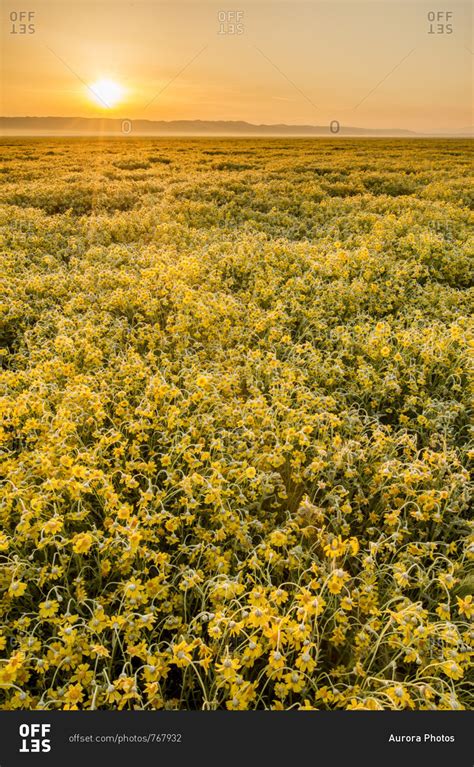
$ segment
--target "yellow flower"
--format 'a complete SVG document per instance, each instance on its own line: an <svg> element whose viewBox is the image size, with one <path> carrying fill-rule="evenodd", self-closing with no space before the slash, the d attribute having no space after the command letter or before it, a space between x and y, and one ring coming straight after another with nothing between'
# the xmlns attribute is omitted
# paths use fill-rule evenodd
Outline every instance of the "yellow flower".
<svg viewBox="0 0 474 767"><path fill-rule="evenodd" d="M305 679L303 675L296 671L291 671L286 674L284 678L286 683L287 689L291 691L296 693L300 692L304 689L305 685Z"/></svg>
<svg viewBox="0 0 474 767"><path fill-rule="evenodd" d="M280 711L286 710L284 704L282 700L275 700L271 706L271 710ZM282 698L286 697L287 693L285 685L281 685L281 689L282 691L280 694ZM276 694L278 694L277 685L275 685L275 690Z"/></svg>
<svg viewBox="0 0 474 767"><path fill-rule="evenodd" d="M233 658L227 655L221 659L220 663L216 663L215 666L216 672L221 675L224 679L228 680L234 678L241 665L241 664L237 658Z"/></svg>
<svg viewBox="0 0 474 767"><path fill-rule="evenodd" d="M324 548L324 552L328 558L335 558L343 555L345 551L345 544L342 540L341 536L339 535L333 537L330 541Z"/></svg>
<svg viewBox="0 0 474 767"><path fill-rule="evenodd" d="M94 540L92 535L89 533L79 533L74 536L72 540L73 546L73 550L75 553L82 554L87 553L93 544Z"/></svg>
<svg viewBox="0 0 474 767"><path fill-rule="evenodd" d="M350 611L353 609L354 605L354 601L351 597L346 595L341 599L340 606L342 610L346 611Z"/></svg>
<svg viewBox="0 0 474 767"><path fill-rule="evenodd" d="M92 657L110 657L110 653L108 648L107 648L103 645L97 644L93 644L90 649Z"/></svg>
<svg viewBox="0 0 474 767"><path fill-rule="evenodd" d="M8 661L8 667L12 669L16 670L22 667L24 663L25 659L25 653L20 651L13 654Z"/></svg>
<svg viewBox="0 0 474 767"><path fill-rule="evenodd" d="M271 533L269 537L269 541L272 546L279 547L284 546L287 542L287 538L286 534L281 531L277 530Z"/></svg>
<svg viewBox="0 0 474 767"><path fill-rule="evenodd" d="M315 706L312 705L308 699L305 699L303 704L300 704L298 707L299 710L317 710Z"/></svg>
<svg viewBox="0 0 474 767"><path fill-rule="evenodd" d="M209 378L204 375L198 375L196 379L196 383L198 387L203 388L208 388L209 384Z"/></svg>
<svg viewBox="0 0 474 767"><path fill-rule="evenodd" d="M82 702L84 698L83 687L79 684L73 684L69 685L65 694L64 695L64 699L66 704L65 707L66 710L74 710L78 708L78 704Z"/></svg>
<svg viewBox="0 0 474 767"><path fill-rule="evenodd" d="M94 676L94 671L90 668L89 664L82 663L77 666L74 673L72 677L71 677L73 681L76 681L83 685L88 686L92 680Z"/></svg>
<svg viewBox="0 0 474 767"><path fill-rule="evenodd" d="M266 627L269 622L269 614L267 609L257 606L250 613L247 618L248 625L254 628L262 627Z"/></svg>
<svg viewBox="0 0 474 767"><path fill-rule="evenodd" d="M273 590L270 595L270 602L278 606L284 604L288 599L288 593L285 589L279 588Z"/></svg>
<svg viewBox="0 0 474 767"><path fill-rule="evenodd" d="M373 697L368 697L361 700L357 700L356 698L352 698L345 708L348 710L383 710L383 705Z"/></svg>
<svg viewBox="0 0 474 767"><path fill-rule="evenodd" d="M268 661L268 668L272 673L277 672L276 676L279 678L280 676L279 672L286 667L286 659L284 655L277 649L270 653Z"/></svg>
<svg viewBox="0 0 474 767"><path fill-rule="evenodd" d="M298 593L296 600L299 607L297 613L298 617L313 616L318 616L323 612L326 602L323 597L317 595L305 588Z"/></svg>
<svg viewBox="0 0 474 767"><path fill-rule="evenodd" d="M8 665L4 665L6 666L0 667L0 685L9 686L15 680L16 676L16 670L12 668Z"/></svg>
<svg viewBox="0 0 474 767"><path fill-rule="evenodd" d="M360 547L358 539L355 537L351 537L348 542L348 545L353 556L356 556L359 551Z"/></svg>
<svg viewBox="0 0 474 767"><path fill-rule="evenodd" d="M455 680L461 679L464 675L464 671L460 665L454 661L445 661L441 667L443 672L449 677Z"/></svg>
<svg viewBox="0 0 474 767"><path fill-rule="evenodd" d="M184 640L176 644L171 647L172 651L172 655L171 662L178 667L184 667L190 664L192 660L192 653L195 647L195 643L189 643Z"/></svg>
<svg viewBox="0 0 474 767"><path fill-rule="evenodd" d="M304 647L302 652L297 658L295 663L296 667L302 671L307 673L311 673L314 669L316 665L316 662L312 656L308 647Z"/></svg>
<svg viewBox="0 0 474 767"><path fill-rule="evenodd" d="M400 684L398 685L389 687L386 691L386 693L397 708L414 708L414 704L412 699L407 689Z"/></svg>
<svg viewBox="0 0 474 767"><path fill-rule="evenodd" d="M53 535L61 530L63 526L63 520L59 517L53 517L43 525L42 531L47 535Z"/></svg>
<svg viewBox="0 0 474 767"><path fill-rule="evenodd" d="M349 580L349 576L344 570L340 569L335 569L332 573L328 581L328 588L330 592L335 595L339 593L342 589L346 581Z"/></svg>
<svg viewBox="0 0 474 767"><path fill-rule="evenodd" d="M248 643L244 648L242 655L242 663L246 666L250 667L254 664L255 660L263 654L263 649L261 644L259 644L259 638L256 636L250 636Z"/></svg>
<svg viewBox="0 0 474 767"><path fill-rule="evenodd" d="M256 475L256 469L252 466L251 466L247 468L245 472L245 476L249 479L253 479Z"/></svg>
<svg viewBox="0 0 474 767"><path fill-rule="evenodd" d="M239 697L238 695L234 695L230 700L226 701L226 708L231 711L242 710L248 710L248 704L245 697Z"/></svg>
<svg viewBox="0 0 474 767"><path fill-rule="evenodd" d="M325 685L317 689L316 696L316 700L321 700L325 703L331 703L334 699L334 695L331 689L326 685Z"/></svg>
<svg viewBox="0 0 474 767"><path fill-rule="evenodd" d="M44 618L53 617L57 613L59 606L58 602L54 600L47 600L40 603L39 606L39 616L44 619Z"/></svg>
<svg viewBox="0 0 474 767"><path fill-rule="evenodd" d="M473 596L470 594L463 599L458 596L456 597L458 609L459 613L465 615L469 621L474 614Z"/></svg>
<svg viewBox="0 0 474 767"><path fill-rule="evenodd" d="M27 584L21 581L12 581L9 587L8 592L9 596L13 598L17 598L22 596L25 592L27 588Z"/></svg>
<svg viewBox="0 0 474 767"><path fill-rule="evenodd" d="M436 608L436 612L441 619L444 620L450 620L450 607L448 603L442 603Z"/></svg>

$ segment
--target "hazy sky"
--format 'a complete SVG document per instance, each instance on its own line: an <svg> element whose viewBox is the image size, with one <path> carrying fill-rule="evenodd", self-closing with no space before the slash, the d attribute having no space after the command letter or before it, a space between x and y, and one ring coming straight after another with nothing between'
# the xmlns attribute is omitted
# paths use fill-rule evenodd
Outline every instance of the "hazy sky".
<svg viewBox="0 0 474 767"><path fill-rule="evenodd" d="M423 131L457 131L472 125L472 32L469 3L393 2L389 0L312 2L273 0L269 2L232 0L172 2L105 0L24 1L2 0L1 114L12 116L114 116L119 118L245 120L255 123L326 124L331 121L370 128L404 128ZM87 87L104 78L114 81L123 89L123 100L109 110L93 96ZM18 8L35 13L31 19L15 18ZM28 34L22 34L21 23L35 25ZM433 19L439 10L444 16Z"/></svg>

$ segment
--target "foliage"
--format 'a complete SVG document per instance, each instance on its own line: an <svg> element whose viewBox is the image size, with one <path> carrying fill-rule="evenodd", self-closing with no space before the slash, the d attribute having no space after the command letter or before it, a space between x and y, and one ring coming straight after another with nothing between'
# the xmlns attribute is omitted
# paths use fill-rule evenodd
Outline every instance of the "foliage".
<svg viewBox="0 0 474 767"><path fill-rule="evenodd" d="M472 191L466 142L377 140L104 140L3 139L5 162L0 195L3 295L0 311L1 375L0 642L0 705L6 708L229 708L383 708L448 709L473 707L467 677L472 631L472 524L469 519L472 406Z"/></svg>

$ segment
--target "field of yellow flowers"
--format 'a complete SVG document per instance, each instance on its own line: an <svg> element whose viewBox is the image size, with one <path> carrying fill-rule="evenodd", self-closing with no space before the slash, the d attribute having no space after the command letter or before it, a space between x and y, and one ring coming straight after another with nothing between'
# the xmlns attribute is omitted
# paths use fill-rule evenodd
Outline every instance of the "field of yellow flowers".
<svg viewBox="0 0 474 767"><path fill-rule="evenodd" d="M4 139L0 199L2 299L0 309L1 506L0 511L0 708L39 709L458 709L474 707L468 673L472 641L473 539L469 507L472 409L473 191L467 141L220 139Z"/></svg>

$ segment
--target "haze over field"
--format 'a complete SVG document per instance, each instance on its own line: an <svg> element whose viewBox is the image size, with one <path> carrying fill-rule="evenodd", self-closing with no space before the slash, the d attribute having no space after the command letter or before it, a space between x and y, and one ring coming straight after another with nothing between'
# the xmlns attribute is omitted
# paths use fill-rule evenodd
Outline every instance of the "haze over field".
<svg viewBox="0 0 474 767"><path fill-rule="evenodd" d="M125 133L137 135L190 135L293 136L329 136L338 134L357 136L417 136L413 131L386 129L366 129L353 126L342 126L336 121L327 126L309 125L266 124L257 125L242 121L209 121L191 120L169 121L136 120L132 121L109 118L21 117L0 117L0 132L4 135L116 135Z"/></svg>

